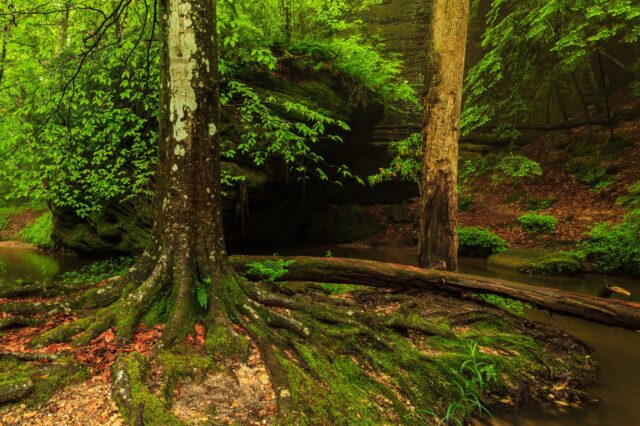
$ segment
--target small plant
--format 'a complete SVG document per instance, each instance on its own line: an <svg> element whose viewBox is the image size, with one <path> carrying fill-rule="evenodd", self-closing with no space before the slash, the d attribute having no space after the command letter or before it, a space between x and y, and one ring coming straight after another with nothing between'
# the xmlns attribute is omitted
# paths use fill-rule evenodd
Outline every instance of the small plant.
<svg viewBox="0 0 640 426"><path fill-rule="evenodd" d="M325 254L325 258L326 257L328 258L333 257L333 254L331 250L327 250Z"/></svg>
<svg viewBox="0 0 640 426"><path fill-rule="evenodd" d="M518 221L526 231L533 233L548 233L550 234L555 233L557 227L558 221L555 217L551 215L546 215L533 213L529 213L519 217Z"/></svg>
<svg viewBox="0 0 640 426"><path fill-rule="evenodd" d="M458 210L461 211L468 211L472 209L475 201L474 196L469 194L465 194L459 193L458 202Z"/></svg>
<svg viewBox="0 0 640 426"><path fill-rule="evenodd" d="M469 256L484 257L507 250L508 247L506 242L501 238L489 230L477 227L463 227L458 229L459 247L460 254Z"/></svg>
<svg viewBox="0 0 640 426"><path fill-rule="evenodd" d="M274 282L283 276L288 272L288 267L293 264L295 260L286 261L282 259L276 260L268 260L261 262L252 262L247 265L247 274L259 277L264 280L270 282Z"/></svg>
<svg viewBox="0 0 640 426"><path fill-rule="evenodd" d="M627 194L620 197L616 200L616 204L620 205L620 206L632 208L636 208L640 207L640 180L627 188Z"/></svg>
<svg viewBox="0 0 640 426"><path fill-rule="evenodd" d="M458 372L452 371L460 378L452 380L459 393L457 399L449 403L439 424L452 424L461 426L466 424L465 420L474 413L491 416L491 414L487 407L483 404L481 399L483 391L487 388L489 383L496 380L496 374L494 364L487 358L480 355L477 342L474 342L469 345L469 356L461 365Z"/></svg>
<svg viewBox="0 0 640 426"><path fill-rule="evenodd" d="M51 238L51 234L53 226L52 221L52 216L51 212L46 212L36 219L35 222L31 223L21 230L18 236L20 240L37 246L43 248L50 248L53 246L53 242Z"/></svg>
<svg viewBox="0 0 640 426"><path fill-rule="evenodd" d="M58 278L59 281L71 284L76 284L97 282L116 276L122 275L133 265L134 259L130 257L119 257L93 263L83 267L76 271L67 272Z"/></svg>
<svg viewBox="0 0 640 426"><path fill-rule="evenodd" d="M600 270L607 272L619 272L628 273L640 277L640 208L626 215L621 223L614 225L607 223L600 223L595 226L578 245L577 249L573 254L581 258L591 261Z"/></svg>
<svg viewBox="0 0 640 426"><path fill-rule="evenodd" d="M494 173L491 177L492 181L496 184L506 181L513 184L517 183L520 179L534 177L542 175L542 169L539 163L524 156L515 154L509 154L501 159L496 165Z"/></svg>
<svg viewBox="0 0 640 426"><path fill-rule="evenodd" d="M196 297L199 305L202 309L206 309L208 305L208 296L206 287L211 285L211 278L206 278L202 282L198 282L195 287Z"/></svg>
<svg viewBox="0 0 640 426"><path fill-rule="evenodd" d="M397 180L404 181L410 181L418 183L421 175L422 159L422 138L420 133L414 133L404 140L391 143L392 148L396 150L396 156L392 161L388 168L381 168L377 174L368 177L368 183L372 186L385 182Z"/></svg>

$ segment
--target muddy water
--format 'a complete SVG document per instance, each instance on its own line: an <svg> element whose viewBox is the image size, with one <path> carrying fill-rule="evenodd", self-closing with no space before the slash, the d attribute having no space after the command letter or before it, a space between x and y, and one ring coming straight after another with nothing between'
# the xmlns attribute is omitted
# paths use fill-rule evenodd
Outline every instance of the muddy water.
<svg viewBox="0 0 640 426"><path fill-rule="evenodd" d="M532 309L526 312L528 318L565 330L579 338L595 350L594 357L600 362L599 382L588 389L589 396L599 402L587 403L578 408L559 407L553 404L524 407L515 412L495 413L496 418L478 424L498 426L631 426L640 425L640 333L597 324L589 321L558 315L550 315L540 310ZM568 277L536 277L498 269L488 269L484 259L460 258L460 272L556 288L593 295L597 295L607 284L615 284L632 291L632 300L640 302L640 280L620 277L592 274L585 274ZM315 247L294 247L283 250L280 254L300 254L325 256L329 250L333 256L359 258L415 265L416 261L415 249L409 248L371 247L342 245Z"/></svg>

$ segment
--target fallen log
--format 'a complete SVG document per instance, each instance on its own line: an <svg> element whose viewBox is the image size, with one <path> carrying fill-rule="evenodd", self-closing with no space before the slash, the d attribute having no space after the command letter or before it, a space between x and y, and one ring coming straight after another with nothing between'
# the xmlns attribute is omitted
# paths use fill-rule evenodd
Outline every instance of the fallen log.
<svg viewBox="0 0 640 426"><path fill-rule="evenodd" d="M248 264L268 260L295 260L287 268L288 272L278 280L351 284L396 289L414 289L435 290L459 294L471 292L496 294L525 302L553 312L591 320L603 324L636 330L640 330L640 304L621 300L603 298L554 289L465 274L423 269L411 266L357 259L306 257L231 256L231 264L238 272L246 272Z"/></svg>

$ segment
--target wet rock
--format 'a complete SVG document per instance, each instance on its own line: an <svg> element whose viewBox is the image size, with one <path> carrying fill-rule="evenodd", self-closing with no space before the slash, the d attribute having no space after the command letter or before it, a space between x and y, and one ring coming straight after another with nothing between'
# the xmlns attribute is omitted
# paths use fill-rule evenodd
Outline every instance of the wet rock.
<svg viewBox="0 0 640 426"><path fill-rule="evenodd" d="M414 223L417 217L416 212L411 209L410 203L406 202L400 204L396 204L392 205L387 208L387 215L392 222L397 223Z"/></svg>
<svg viewBox="0 0 640 426"><path fill-rule="evenodd" d="M490 256L487 261L488 267L509 269L524 273L539 274L571 274L579 272L581 268L580 262L574 258L560 251L537 248L529 248L527 249L513 249Z"/></svg>

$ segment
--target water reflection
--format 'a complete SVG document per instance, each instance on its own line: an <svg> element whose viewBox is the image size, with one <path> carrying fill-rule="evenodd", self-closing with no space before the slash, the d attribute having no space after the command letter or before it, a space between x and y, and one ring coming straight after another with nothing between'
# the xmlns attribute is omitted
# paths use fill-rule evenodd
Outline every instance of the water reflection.
<svg viewBox="0 0 640 426"><path fill-rule="evenodd" d="M34 249L7 247L0 247L0 279L8 281L22 280L29 281L48 281L65 272L76 269L81 266L90 262L89 260L85 260L66 255L57 255L41 252Z"/></svg>
<svg viewBox="0 0 640 426"><path fill-rule="evenodd" d="M532 309L526 312L528 318L564 330L577 337L595 350L594 358L599 362L599 381L588 389L589 395L599 400L596 404L585 402L580 408L560 407L553 404L526 406L517 411L499 412L494 419L474 422L479 425L506 426L623 426L640 425L640 333L598 324L585 320L558 315L550 315L542 310ZM506 270L488 269L484 259L460 258L460 272L502 279L528 284L550 287L592 295L598 295L606 284L616 284L632 292L631 300L640 301L640 280L624 277L593 274L581 274L573 276L532 276ZM414 248L376 247L341 245L337 246L302 246L283 249L280 254L323 256L329 251L335 256L377 260L412 265L418 264Z"/></svg>

